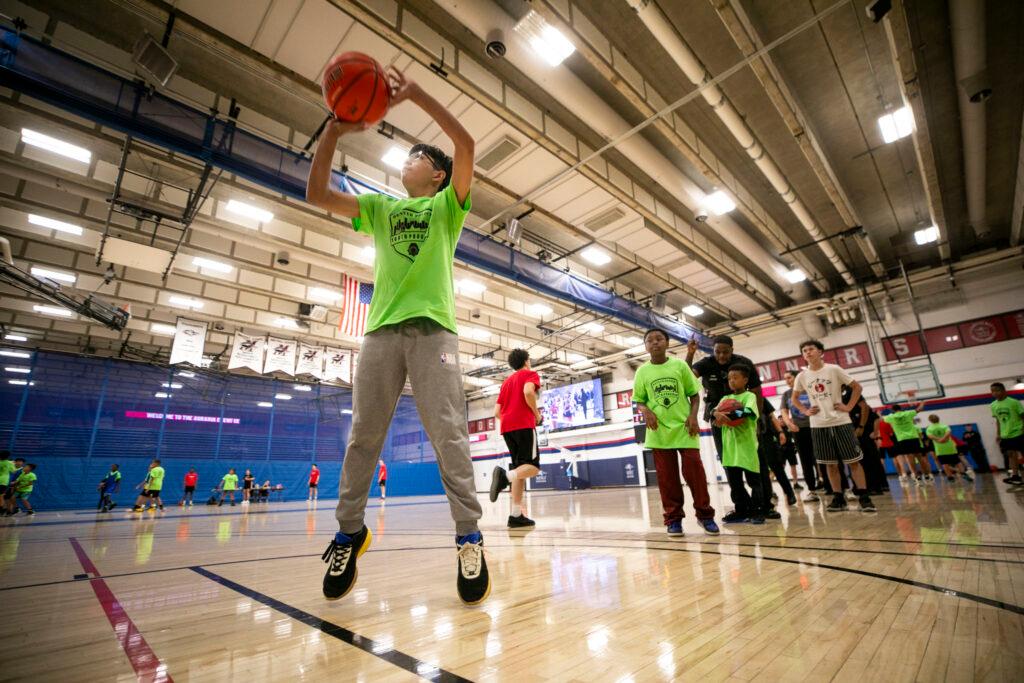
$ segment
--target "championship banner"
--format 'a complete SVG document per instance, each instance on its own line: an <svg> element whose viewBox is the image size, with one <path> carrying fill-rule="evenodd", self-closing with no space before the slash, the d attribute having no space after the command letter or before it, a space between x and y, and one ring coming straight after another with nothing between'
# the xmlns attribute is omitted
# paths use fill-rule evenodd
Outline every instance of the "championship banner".
<svg viewBox="0 0 1024 683"><path fill-rule="evenodd" d="M324 347L324 360L323 381L330 381L341 380L348 374L349 362L349 353L343 349L332 347ZM350 379L344 379L347 383Z"/></svg>
<svg viewBox="0 0 1024 683"><path fill-rule="evenodd" d="M298 349L298 357L295 374L298 375L310 375L318 379L323 378L324 348L320 346L314 346L303 342L299 342Z"/></svg>
<svg viewBox="0 0 1024 683"><path fill-rule="evenodd" d="M246 368L258 373L262 372L263 364L263 357L266 340L264 336L252 336L239 332L235 332L231 356L229 362L228 369Z"/></svg>
<svg viewBox="0 0 1024 683"><path fill-rule="evenodd" d="M263 369L264 374L279 371L291 375L295 375L296 351L296 340L268 336L266 354Z"/></svg>
<svg viewBox="0 0 1024 683"><path fill-rule="evenodd" d="M170 356L170 364L189 363L197 367L201 365L208 323L178 318Z"/></svg>

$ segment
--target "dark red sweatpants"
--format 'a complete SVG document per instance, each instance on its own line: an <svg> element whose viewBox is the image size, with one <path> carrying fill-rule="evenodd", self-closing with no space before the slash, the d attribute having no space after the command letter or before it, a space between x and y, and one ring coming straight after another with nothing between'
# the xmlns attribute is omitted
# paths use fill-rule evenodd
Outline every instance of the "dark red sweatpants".
<svg viewBox="0 0 1024 683"><path fill-rule="evenodd" d="M674 521L681 520L685 515L683 510L684 495L680 477L679 456L682 460L682 476L693 495L693 505L698 519L714 519L715 511L711 505L706 476L698 449L674 449L668 450L654 449L653 454L666 525Z"/></svg>

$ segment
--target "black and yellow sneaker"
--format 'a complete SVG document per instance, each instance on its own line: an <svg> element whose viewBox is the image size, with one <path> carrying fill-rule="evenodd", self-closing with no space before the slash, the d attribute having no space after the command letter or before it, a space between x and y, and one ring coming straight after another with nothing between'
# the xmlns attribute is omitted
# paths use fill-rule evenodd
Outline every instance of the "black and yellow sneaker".
<svg viewBox="0 0 1024 683"><path fill-rule="evenodd" d="M457 589L460 598L466 605L474 605L482 603L488 596L491 588L483 547L483 539L480 531L468 535L455 537L458 550L458 566Z"/></svg>
<svg viewBox="0 0 1024 683"><path fill-rule="evenodd" d="M349 535L338 531L322 556L322 560L330 564L323 580L323 596L330 600L340 599L350 592L354 585L358 575L356 559L366 551L372 542L372 534L365 524L357 534Z"/></svg>
<svg viewBox="0 0 1024 683"><path fill-rule="evenodd" d="M492 479L489 492L489 498L491 502L495 502L499 496L500 492L509 486L509 481L505 471L501 466L496 466L492 472Z"/></svg>

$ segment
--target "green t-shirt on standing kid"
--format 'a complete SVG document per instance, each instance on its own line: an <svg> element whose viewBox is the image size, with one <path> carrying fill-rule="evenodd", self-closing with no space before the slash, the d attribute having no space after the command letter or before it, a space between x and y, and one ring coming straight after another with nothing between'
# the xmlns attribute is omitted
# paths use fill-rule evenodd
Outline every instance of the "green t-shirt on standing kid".
<svg viewBox="0 0 1024 683"><path fill-rule="evenodd" d="M367 320L366 332L414 318L426 317L457 334L453 280L453 258L465 218L472 206L469 194L461 206L450 184L432 197L398 199L375 193L358 195L360 215L352 220L353 228L373 236L375 250L374 289Z"/></svg>
<svg viewBox="0 0 1024 683"><path fill-rule="evenodd" d="M14 486L15 491L22 494L32 493L37 477L34 472L27 472L20 475Z"/></svg>
<svg viewBox="0 0 1024 683"><path fill-rule="evenodd" d="M892 425L897 441L915 440L919 440L919 436L918 429L914 422L917 412L913 410L906 410L891 413L882 419Z"/></svg>
<svg viewBox="0 0 1024 683"><path fill-rule="evenodd" d="M238 478L237 474L226 474L223 479L223 491L229 491L236 490L237 486Z"/></svg>
<svg viewBox="0 0 1024 683"><path fill-rule="evenodd" d="M690 367L684 362L675 358L667 358L664 363L656 364L649 361L637 370L634 381L633 399L636 403L646 405L657 417L658 426L656 430L646 428L645 447L651 449L699 449L699 435L690 435L686 427L686 421L690 413L690 397L699 393L699 384Z"/></svg>
<svg viewBox="0 0 1024 683"><path fill-rule="evenodd" d="M1021 416L1024 412L1024 407L1021 402L1008 396L1004 399L993 401L990 405L992 414L999 423L999 438L1014 438L1024 434L1024 421Z"/></svg>
<svg viewBox="0 0 1024 683"><path fill-rule="evenodd" d="M740 467L752 472L759 472L758 447L756 428L759 413L755 395L749 391L745 391L739 394L731 394L724 396L722 400L735 399L752 412L753 417L745 419L736 427L725 425L721 427L722 439L722 466Z"/></svg>
<svg viewBox="0 0 1024 683"><path fill-rule="evenodd" d="M931 423L925 430L926 434L933 442L936 456L951 455L957 455L958 451L955 441L952 438L944 442L938 441L951 432L950 428L946 425L941 423Z"/></svg>
<svg viewBox="0 0 1024 683"><path fill-rule="evenodd" d="M11 472L14 472L15 468L14 462L8 459L6 460L0 460L0 485L9 485Z"/></svg>
<svg viewBox="0 0 1024 683"><path fill-rule="evenodd" d="M149 481L145 488L152 491L158 491L162 490L162 486L165 475L165 469L159 466L157 466L150 469L148 477Z"/></svg>

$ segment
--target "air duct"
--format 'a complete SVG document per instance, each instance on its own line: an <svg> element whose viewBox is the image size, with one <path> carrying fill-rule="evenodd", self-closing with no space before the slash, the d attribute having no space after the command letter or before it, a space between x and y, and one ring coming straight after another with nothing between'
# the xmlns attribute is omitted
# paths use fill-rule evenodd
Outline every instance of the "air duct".
<svg viewBox="0 0 1024 683"><path fill-rule="evenodd" d="M949 0L955 76L958 83L958 98L963 150L965 188L968 222L977 237L982 238L988 234L986 215L986 111L985 100L991 92L986 79L985 6L985 0Z"/></svg>

